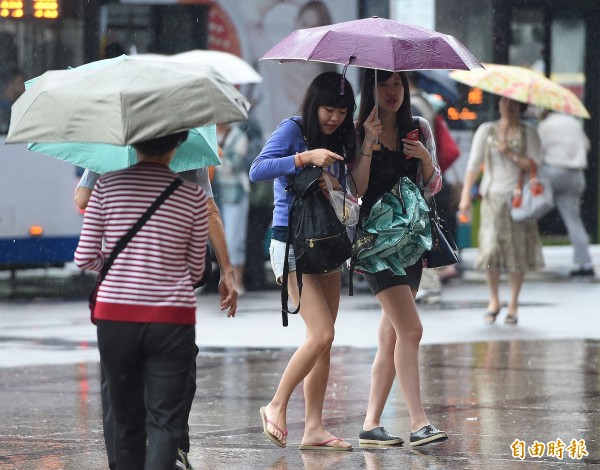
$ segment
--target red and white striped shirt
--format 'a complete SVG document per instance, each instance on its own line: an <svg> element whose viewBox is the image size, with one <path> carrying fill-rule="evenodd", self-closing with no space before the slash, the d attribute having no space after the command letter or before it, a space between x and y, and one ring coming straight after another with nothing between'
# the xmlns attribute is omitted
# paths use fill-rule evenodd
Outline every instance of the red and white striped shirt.
<svg viewBox="0 0 600 470"><path fill-rule="evenodd" d="M184 182L162 204L117 257L99 289L95 311L96 319L132 322L195 324L196 300L192 285L200 280L204 270L208 229L206 198L204 191L194 183ZM80 240L75 253L75 264L82 269L100 271L118 241L137 221L177 175L164 164L142 162L123 170L106 174L100 177L95 186L85 213Z"/></svg>

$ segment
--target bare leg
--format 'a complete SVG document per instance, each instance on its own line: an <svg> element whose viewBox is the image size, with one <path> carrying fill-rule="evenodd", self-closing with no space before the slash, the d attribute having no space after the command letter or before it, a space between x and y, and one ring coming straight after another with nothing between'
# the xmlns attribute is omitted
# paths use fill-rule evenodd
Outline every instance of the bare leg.
<svg viewBox="0 0 600 470"><path fill-rule="evenodd" d="M305 410L305 429L301 444L308 445L325 441L334 437L324 429L322 419L323 407L329 375L331 346L328 346L320 355L316 363L304 380ZM327 276L322 276L318 278L330 313L332 324L335 323L339 305L341 278L341 273L335 273ZM352 447L346 442L337 441L330 444L331 446ZM307 330L307 340L309 334Z"/></svg>
<svg viewBox="0 0 600 470"><path fill-rule="evenodd" d="M382 310L378 333L378 347L373 364L371 372L371 384L368 405L363 427L366 431L371 430L380 426L380 420L387 400L392 387L396 372L394 364L394 352L397 338L392 324Z"/></svg>
<svg viewBox="0 0 600 470"><path fill-rule="evenodd" d="M492 270L488 269L487 274L487 282L490 295L488 306L488 311L495 312L499 310L501 306L499 295L500 272L497 270Z"/></svg>
<svg viewBox="0 0 600 470"><path fill-rule="evenodd" d="M373 364L371 372L371 384L369 398L366 415L363 425L363 429L367 431L371 430L380 426L381 417L395 378L396 372L394 362L394 354L397 337L393 326L383 311L382 312L378 333L378 349ZM414 299L418 291L410 290Z"/></svg>
<svg viewBox="0 0 600 470"><path fill-rule="evenodd" d="M286 413L289 400L295 388L311 371L323 353L330 350L334 335L334 328L333 319L318 276L303 275L303 290L300 314L305 321L307 332L306 340L295 352L289 362L282 376L276 392L273 398L266 408L266 414L269 419L277 424L283 431L286 427ZM298 298L295 273L290 273L288 286L292 301L297 304ZM268 423L267 430L284 444L286 438L273 426ZM337 286L337 293L338 299L340 294L340 282Z"/></svg>
<svg viewBox="0 0 600 470"><path fill-rule="evenodd" d="M508 306L508 314L514 316L518 316L518 303L520 292L522 285L524 277L524 272L512 272L508 274L511 287L511 295L510 302Z"/></svg>
<svg viewBox="0 0 600 470"><path fill-rule="evenodd" d="M394 357L395 368L411 420L412 432L418 430L429 423L424 411L421 399L420 388L419 363L419 346L423 330L422 326L410 288L404 285L389 288L380 292L376 297L393 327L397 337L395 346Z"/></svg>

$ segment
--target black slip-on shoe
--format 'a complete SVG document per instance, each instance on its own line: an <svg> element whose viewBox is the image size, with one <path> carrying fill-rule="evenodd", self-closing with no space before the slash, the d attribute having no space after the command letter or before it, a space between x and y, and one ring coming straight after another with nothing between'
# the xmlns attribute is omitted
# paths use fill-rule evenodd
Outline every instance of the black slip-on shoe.
<svg viewBox="0 0 600 470"><path fill-rule="evenodd" d="M593 277L595 276L595 272L593 268L581 268L576 270L570 271L569 275L572 277Z"/></svg>
<svg viewBox="0 0 600 470"><path fill-rule="evenodd" d="M403 444L404 440L400 437L391 435L382 427L378 427L368 431L365 431L363 428L359 433L359 444L381 445L385 446L392 445L399 445Z"/></svg>
<svg viewBox="0 0 600 470"><path fill-rule="evenodd" d="M419 446L432 443L437 443L445 441L448 439L448 435L444 432L437 429L434 425L429 424L416 431L410 434L410 446Z"/></svg>

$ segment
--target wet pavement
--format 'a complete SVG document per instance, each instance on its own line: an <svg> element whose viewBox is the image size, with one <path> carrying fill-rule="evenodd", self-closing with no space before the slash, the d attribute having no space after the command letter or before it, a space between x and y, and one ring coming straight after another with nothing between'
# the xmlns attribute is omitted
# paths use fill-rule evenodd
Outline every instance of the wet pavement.
<svg viewBox="0 0 600 470"><path fill-rule="evenodd" d="M430 421L449 433L449 442L413 449L406 445L387 449L358 447L358 433L366 407L379 310L373 298L364 292L342 299L325 408L327 429L356 446L351 453L298 450L303 428L303 400L301 387L293 394L288 415L288 448L279 450L263 435L258 409L270 400L285 364L304 335L301 320L293 316L287 329L280 326L278 291L251 293L242 299L238 316L229 320L216 310L216 295L199 295L198 326L198 389L190 418L191 442L190 458L196 470L263 469L275 470L392 469L501 469L524 468L557 469L600 466L600 311L597 306L600 290L598 281L570 281L556 272L526 280L521 298L520 321L517 326L504 325L502 313L498 325L485 325L482 320L487 294L482 278L470 272L445 286L439 302L419 306L425 330L421 352L422 397ZM100 411L98 356L94 328L88 321L85 301L39 300L0 303L0 469L68 469L106 470ZM382 424L408 441L410 422L399 388L395 385L384 413ZM503 285L503 299L509 290Z"/></svg>

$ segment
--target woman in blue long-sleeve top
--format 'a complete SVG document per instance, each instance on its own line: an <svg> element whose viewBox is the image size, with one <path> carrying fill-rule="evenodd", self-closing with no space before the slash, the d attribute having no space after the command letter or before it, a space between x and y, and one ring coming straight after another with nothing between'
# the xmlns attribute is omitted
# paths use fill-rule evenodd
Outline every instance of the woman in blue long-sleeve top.
<svg viewBox="0 0 600 470"><path fill-rule="evenodd" d="M310 164L324 168L320 183L322 190L327 188L324 178L329 178L335 190L343 186L347 160L355 159L356 139L352 118L355 107L353 90L348 81L338 73L326 72L317 76L309 86L303 101L301 116L286 119L276 129L251 167L250 176L252 181L274 180L273 237L270 248L271 262L276 279L280 284L283 272L289 210L293 196L285 191L287 176L299 173L303 166ZM303 290L300 314L306 325L306 339L291 358L280 380L276 393L268 405L260 409L264 431L268 438L280 447L285 447L287 438L286 421L287 404L296 386L304 380L305 410L305 428L300 449L351 450L351 445L326 431L322 423L322 413L330 366L330 351L334 336L334 325L337 315L341 290L341 267L323 275L303 275ZM294 253L290 246L288 289L291 299L297 305L299 300L296 282Z"/></svg>

